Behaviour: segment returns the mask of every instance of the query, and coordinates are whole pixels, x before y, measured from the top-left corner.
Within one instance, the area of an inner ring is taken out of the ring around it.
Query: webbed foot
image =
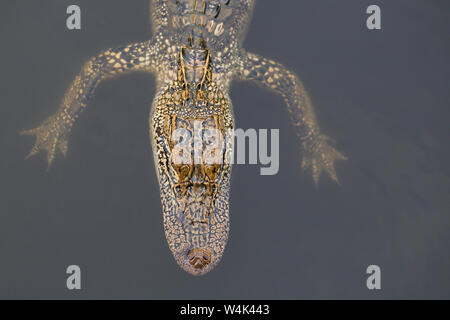
[[[56,151],[57,149],[60,150],[64,157],[66,156],[68,148],[68,143],[64,133],[65,129],[60,124],[60,122],[57,116],[53,116],[48,119],[40,126],[34,129],[23,131],[19,133],[22,135],[35,135],[36,139],[35,143],[29,154],[24,158],[27,159],[35,155],[44,149],[47,153],[47,162],[49,169],[55,157]]]
[[[337,160],[347,160],[347,157],[346,157],[327,143],[332,139],[325,135],[321,135],[318,141],[315,145],[311,150],[304,152],[303,156],[302,165],[303,170],[309,167],[313,168],[312,169],[312,174],[315,185],[317,186],[321,173],[325,170],[331,178],[339,185],[340,185],[334,166],[334,162]],[[303,149],[308,150],[308,148]]]

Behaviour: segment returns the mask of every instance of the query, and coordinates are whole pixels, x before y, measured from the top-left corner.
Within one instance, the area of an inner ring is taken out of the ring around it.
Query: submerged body
[[[345,159],[342,155],[327,144],[327,138],[319,132],[310,100],[297,76],[279,63],[245,51],[241,46],[254,4],[254,0],[151,0],[151,11],[154,34],[150,41],[130,45],[116,49],[109,49],[88,61],[66,94],[58,112],[37,128],[23,132],[37,136],[36,142],[29,156],[33,155],[42,150],[47,150],[49,167],[58,149],[66,156],[68,146],[67,137],[75,121],[85,107],[96,86],[103,80],[131,71],[153,72],[157,77],[157,93],[150,112],[150,137],[160,189],[166,238],[177,263],[185,270],[194,275],[206,274],[220,261],[226,245],[229,231],[229,202],[231,167],[230,163],[233,146],[234,119],[229,91],[231,81],[236,79],[253,81],[282,95],[286,103],[302,147],[302,167],[311,167],[316,184],[323,169],[337,182],[334,166],[335,159]]]

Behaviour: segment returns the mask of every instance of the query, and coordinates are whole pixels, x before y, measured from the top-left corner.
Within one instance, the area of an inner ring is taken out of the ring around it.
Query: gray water
[[[34,139],[17,135],[20,130],[32,128],[55,112],[65,91],[86,60],[104,49],[147,39],[151,32],[148,14],[148,1],[76,1],[82,10],[82,31],[66,30],[66,9],[72,0],[4,1],[0,15],[1,62],[0,87],[0,298],[84,298],[203,299],[230,298],[238,299],[363,298],[450,298],[449,126],[449,57],[450,5],[448,1],[403,0],[375,2],[382,8],[382,31],[369,31],[365,24],[367,7],[373,1],[357,0],[259,1],[245,44],[249,50],[277,60],[290,67],[300,76],[312,98],[322,131],[335,139],[335,146],[350,159],[336,164],[336,168],[343,185],[339,187],[323,174],[318,190],[314,186],[310,172],[301,173],[299,149],[282,98],[248,83],[234,83],[232,94],[238,128],[280,128],[280,172],[274,176],[259,176],[259,166],[234,166],[232,183],[230,239],[222,261],[214,271],[200,278],[192,277],[180,269],[172,258],[164,236],[159,193],[148,136],[148,113],[155,90],[155,79],[149,74],[135,74],[102,83],[70,135],[68,158],[58,157],[48,173],[43,153],[24,162]],[[82,269],[82,290],[70,292],[66,287],[66,268],[74,263]],[[368,291],[366,267],[373,264],[381,267],[381,290]]]

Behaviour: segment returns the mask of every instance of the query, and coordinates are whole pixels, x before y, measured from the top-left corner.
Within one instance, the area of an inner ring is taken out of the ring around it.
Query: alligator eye
[[[214,17],[216,20],[219,16],[221,11],[221,5],[219,4],[216,9],[216,15]]]
[[[203,256],[203,259],[206,261],[210,260],[209,259],[209,257],[205,256]]]

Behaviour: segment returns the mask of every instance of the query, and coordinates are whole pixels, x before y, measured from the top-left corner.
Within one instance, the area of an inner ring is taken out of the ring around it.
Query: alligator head
[[[229,226],[229,200],[232,146],[233,121],[229,100],[212,80],[211,73],[211,60],[207,48],[193,48],[189,46],[180,50],[178,77],[157,98],[156,109],[152,118],[152,138],[156,167],[159,179],[166,237],[170,248],[178,264],[185,270],[194,275],[202,275],[211,270],[221,259],[228,238]]]

